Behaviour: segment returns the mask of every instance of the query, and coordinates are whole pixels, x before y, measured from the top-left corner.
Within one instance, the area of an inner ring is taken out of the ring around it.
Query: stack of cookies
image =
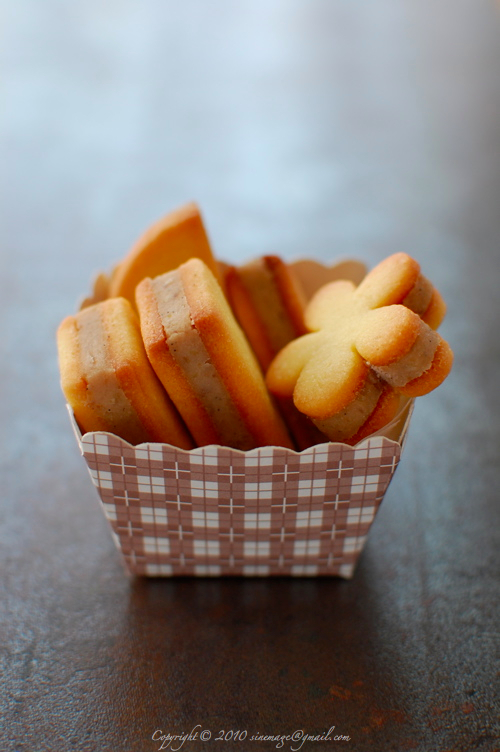
[[[190,204],[164,218],[146,232],[108,278],[101,275],[95,297],[86,300],[78,313],[65,319],[57,331],[62,388],[82,432],[110,431],[131,443],[159,442],[187,449],[216,443],[245,451],[267,445],[300,450],[327,441],[355,444],[392,421],[405,400],[428,393],[444,380],[452,367],[452,351],[436,330],[445,315],[445,304],[436,289],[421,273],[418,263],[403,252],[391,255],[374,268],[358,285],[344,279],[324,284],[310,299],[292,267],[276,256],[265,256],[237,268],[215,260],[197,206]]]

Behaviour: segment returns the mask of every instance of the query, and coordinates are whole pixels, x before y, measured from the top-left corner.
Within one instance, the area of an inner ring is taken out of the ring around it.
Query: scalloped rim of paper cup
[[[354,259],[340,259],[331,264],[325,264],[319,261],[312,259],[298,259],[287,263],[289,267],[293,272],[300,283],[307,300],[309,300],[319,288],[325,284],[341,279],[348,279],[358,285],[366,275],[368,270],[366,265],[361,261]]]
[[[135,445],[131,444],[117,435],[107,431],[86,432],[82,434],[70,405],[66,404],[72,426],[76,437],[80,445],[90,436],[104,435],[113,437],[131,449],[137,449],[156,446],[163,446],[171,448],[186,455],[202,455],[208,446],[212,446],[222,448],[235,454],[248,456],[266,453],[269,448],[278,449],[288,455],[305,456],[314,452],[319,447],[333,445],[346,446],[352,449],[361,447],[372,439],[382,437],[392,443],[396,444],[402,448],[404,444],[413,410],[414,400],[406,400],[393,420],[377,432],[372,433],[353,446],[340,442],[333,442],[327,441],[312,445],[301,451],[298,451],[277,445],[269,445],[257,447],[251,450],[245,451],[223,445],[214,444],[201,446],[186,450],[161,442],[145,442]]]
[[[151,577],[204,576],[266,576],[297,577],[338,576],[348,580],[352,577],[372,524],[401,458],[411,407],[400,417],[404,422],[399,442],[380,436],[370,436],[354,446],[330,442],[315,445],[299,453],[283,447],[266,446],[246,452],[213,444],[187,451],[166,444],[146,443],[135,446],[108,432],[85,433],[83,439],[73,418],[74,431],[123,563],[131,575]],[[256,524],[256,516],[261,514],[265,524]],[[227,493],[226,482],[229,475],[231,491]],[[285,525],[288,535],[282,534]]]

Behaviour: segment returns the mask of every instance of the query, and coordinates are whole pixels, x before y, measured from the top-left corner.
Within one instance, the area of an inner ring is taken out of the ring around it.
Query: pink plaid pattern
[[[400,459],[401,444],[382,437],[373,437],[354,448],[339,444],[321,444],[298,453],[280,447],[265,447],[245,453],[225,447],[211,446],[188,451],[161,444],[146,444],[133,447],[116,436],[98,432],[79,437],[80,445],[118,546],[131,573],[152,576],[202,575],[209,576],[239,575],[254,576],[287,575],[296,576],[335,575],[351,577],[371,524]]]

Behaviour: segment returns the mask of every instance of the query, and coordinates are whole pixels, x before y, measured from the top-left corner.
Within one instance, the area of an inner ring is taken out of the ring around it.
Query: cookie
[[[386,259],[368,274],[358,287],[346,280],[335,281],[322,287],[310,301],[305,314],[305,323],[310,333],[288,344],[275,358],[268,369],[266,380],[271,392],[281,397],[293,397],[295,406],[311,419],[331,440],[354,443],[385,425],[397,412],[401,394],[412,398],[427,393],[443,382],[451,368],[453,355],[450,347],[428,322],[436,327],[444,315],[445,307],[441,297],[421,274],[418,263],[405,254],[398,253]]]
[[[226,269],[225,282],[227,296],[233,311],[264,371],[268,368],[272,360],[281,349],[292,340],[306,333],[304,318],[306,303],[305,296],[295,277],[285,262],[277,256],[263,256],[238,267],[233,266]],[[278,399],[277,404],[298,449],[302,450],[314,444],[327,440],[313,424],[310,420],[296,409],[291,399]]]
[[[109,285],[108,295],[112,297],[119,296],[125,297],[135,308],[135,289],[138,283],[146,277],[154,277],[172,270],[193,257],[201,258],[217,277],[219,273],[218,266],[214,258],[201,216],[196,204],[190,203],[170,213],[147,230],[138,240],[128,254],[113,272]]]
[[[226,287],[228,298],[233,310],[249,341],[263,369],[266,370],[274,356],[290,341],[306,333],[304,318],[306,301],[301,289],[285,263],[278,256],[263,256],[238,267],[231,267],[226,273]]]
[[[127,300],[120,298],[113,298],[86,308],[75,315],[66,317],[58,328],[57,339],[62,388],[82,432],[107,431],[115,434],[132,444],[147,442],[162,442],[186,449],[192,448],[193,442],[176,410],[149,364],[141,337],[138,319]]]
[[[200,259],[191,259],[177,269],[152,279],[146,278],[137,287],[136,298],[140,316],[142,335],[151,364],[180,412],[198,445],[219,444],[245,450],[264,445],[278,445],[293,448],[289,435],[267,391],[259,364],[234,316],[220,287],[210,269]]]

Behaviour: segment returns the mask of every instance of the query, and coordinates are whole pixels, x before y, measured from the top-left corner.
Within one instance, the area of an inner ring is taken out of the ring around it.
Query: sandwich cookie
[[[226,294],[238,321],[246,335],[264,373],[276,355],[286,344],[307,332],[304,321],[306,301],[303,291],[287,264],[277,256],[265,256],[253,260],[241,266],[228,268],[225,275]],[[308,418],[300,413],[289,398],[277,398],[277,404],[298,449],[302,450],[310,446],[328,440]]]
[[[88,307],[62,321],[57,331],[57,340],[62,389],[82,432],[103,431],[114,433],[130,443],[157,442],[167,443],[185,449],[193,448],[193,442],[176,410],[150,365],[143,345],[137,316],[124,298],[113,298]]]
[[[395,254],[384,261],[364,278],[358,287],[348,280],[335,281],[322,287],[308,304],[305,314],[305,323],[310,333],[288,344],[271,363],[266,379],[271,392],[281,397],[292,397],[298,410],[309,416],[323,433],[333,441],[341,441],[353,444],[381,428],[394,417],[400,404],[401,395],[416,397],[427,393],[441,384],[451,370],[453,355],[451,348],[422,317],[436,326],[444,316],[445,307],[440,296],[421,275],[419,264],[405,254]]]
[[[265,445],[277,445],[293,448],[289,435],[268,393],[260,367],[213,273],[200,259],[191,259],[177,269],[152,279],[147,278],[138,285],[136,295],[143,339],[150,362],[178,409],[198,445],[219,444],[245,450]]]

